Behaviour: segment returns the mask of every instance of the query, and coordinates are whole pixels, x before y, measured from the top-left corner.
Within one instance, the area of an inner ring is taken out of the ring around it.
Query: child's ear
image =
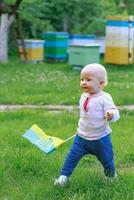
[[[104,86],[105,85],[105,81],[103,80],[100,81],[100,86]]]

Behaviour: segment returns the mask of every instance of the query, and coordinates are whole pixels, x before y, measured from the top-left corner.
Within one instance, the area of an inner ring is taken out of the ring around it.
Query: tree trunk
[[[14,15],[10,15],[6,13],[7,14],[2,14],[1,16],[0,31],[0,62],[3,63],[7,63],[8,59],[8,39],[9,31],[10,27],[13,22],[14,18]]]
[[[64,32],[68,32],[68,17],[64,17],[63,20],[63,30]]]

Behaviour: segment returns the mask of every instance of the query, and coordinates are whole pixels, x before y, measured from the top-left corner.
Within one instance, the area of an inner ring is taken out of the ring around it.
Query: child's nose
[[[86,84],[88,82],[85,80],[83,80],[83,84]]]

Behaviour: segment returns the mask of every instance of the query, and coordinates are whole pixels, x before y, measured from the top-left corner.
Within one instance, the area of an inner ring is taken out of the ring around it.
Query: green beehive
[[[86,44],[82,45],[73,45],[69,46],[69,64],[75,66],[85,66],[87,64],[95,63],[99,63],[100,61],[100,56],[99,51],[100,45],[98,44]]]
[[[52,61],[65,61],[67,58],[68,39],[68,33],[64,32],[55,32],[57,33],[51,32],[46,32],[45,34],[44,32],[45,46],[44,44],[45,52],[44,50],[45,54],[44,55],[45,59],[47,62]]]

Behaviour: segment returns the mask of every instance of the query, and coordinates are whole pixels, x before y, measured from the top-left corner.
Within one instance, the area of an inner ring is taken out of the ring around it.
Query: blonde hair
[[[82,70],[82,71],[86,71],[90,73],[99,81],[103,80],[104,81],[104,85],[105,87],[108,83],[107,76],[107,72],[103,65],[96,63],[92,63],[94,64],[89,64],[85,66]]]

